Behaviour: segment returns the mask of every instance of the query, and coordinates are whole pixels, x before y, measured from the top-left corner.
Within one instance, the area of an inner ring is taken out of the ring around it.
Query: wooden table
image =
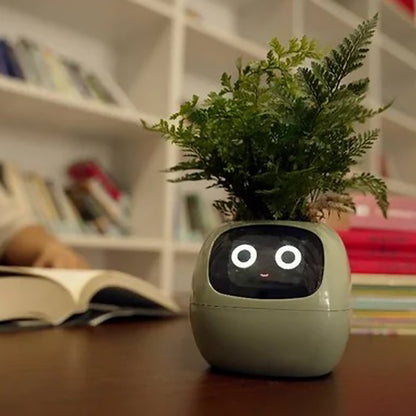
[[[146,416],[173,415],[222,416],[307,415],[359,415],[391,416],[416,415],[416,337],[390,337],[352,336],[342,362],[332,375],[314,380],[276,380],[217,373],[210,370],[195,348],[187,318],[169,320],[153,320],[107,324],[94,328],[59,328],[0,334],[0,416],[26,416],[134,415]]]

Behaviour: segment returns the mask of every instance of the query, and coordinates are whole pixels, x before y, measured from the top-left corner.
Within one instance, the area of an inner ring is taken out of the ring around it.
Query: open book
[[[129,316],[165,316],[174,315],[179,312],[179,308],[172,299],[165,295],[155,286],[144,280],[122,272],[105,270],[85,270],[51,269],[19,267],[6,267],[0,266],[0,322],[13,323],[17,326],[52,325],[58,325],[70,323],[82,323],[94,326],[108,319]]]

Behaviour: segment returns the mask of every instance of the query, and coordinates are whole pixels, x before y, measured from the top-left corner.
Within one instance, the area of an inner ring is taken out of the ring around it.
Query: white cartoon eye
[[[275,258],[277,265],[281,268],[287,270],[291,270],[297,267],[301,263],[302,259],[302,255],[299,249],[291,245],[285,245],[280,248],[276,251]],[[283,259],[283,256],[287,253],[291,253],[293,258],[288,261]]]
[[[231,259],[234,265],[240,268],[247,268],[253,265],[257,258],[257,253],[256,249],[252,246],[247,244],[243,244],[238,246],[233,250],[231,255]]]

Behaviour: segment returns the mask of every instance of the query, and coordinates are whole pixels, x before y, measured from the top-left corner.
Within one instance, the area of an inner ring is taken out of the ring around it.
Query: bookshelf
[[[99,102],[75,97],[67,97],[58,92],[53,91],[0,75],[0,102],[8,104],[0,110],[0,117],[20,125],[43,127],[53,131],[66,132],[109,140],[117,135],[127,139],[138,140],[137,129],[141,128],[140,119],[144,119],[150,123],[154,122],[156,118],[140,112],[133,108],[125,108],[106,105]]]
[[[70,8],[64,0],[45,0],[40,3],[27,0],[0,0],[0,20],[3,35],[12,38],[23,35],[71,57],[97,72],[116,98],[117,106],[68,96],[0,76],[0,143],[3,158],[47,176],[65,178],[64,168],[72,161],[81,158],[96,157],[132,192],[133,208],[133,237],[65,236],[64,241],[87,255],[95,266],[116,268],[148,278],[168,292],[188,291],[199,243],[175,240],[176,213],[181,186],[167,183],[161,170],[176,163],[182,156],[178,150],[141,127],[140,118],[151,123],[175,111],[181,102],[195,93],[203,96],[217,85],[222,71],[233,71],[235,59],[240,56],[245,60],[264,57],[269,38],[276,36],[283,40],[304,34],[314,37],[326,47],[330,47],[344,36],[364,18],[378,11],[380,15],[379,30],[368,61],[357,76],[371,76],[371,102],[376,106],[396,97],[393,107],[370,123],[372,127],[381,127],[382,140],[363,161],[363,168],[380,174],[382,154],[386,159],[389,173],[388,184],[393,192],[416,195],[416,170],[413,166],[416,154],[416,112],[413,103],[416,84],[416,29],[413,22],[392,4],[383,0],[261,0],[107,0],[71,1]],[[200,183],[197,190],[201,191],[205,188]]]

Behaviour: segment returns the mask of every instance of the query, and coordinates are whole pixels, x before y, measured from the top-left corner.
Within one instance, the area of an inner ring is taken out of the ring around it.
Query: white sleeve
[[[5,248],[10,239],[20,230],[30,225],[38,225],[38,223],[34,217],[26,207],[21,207],[12,197],[11,198],[0,184],[0,257],[2,256]]]

